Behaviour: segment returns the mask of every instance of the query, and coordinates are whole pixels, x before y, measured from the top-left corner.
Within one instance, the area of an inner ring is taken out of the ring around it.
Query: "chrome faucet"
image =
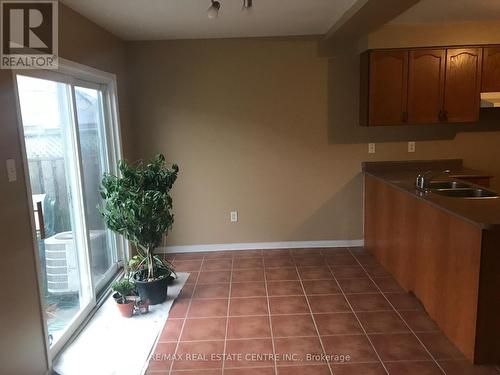
[[[434,179],[443,175],[448,174],[452,171],[448,170],[446,170],[439,172],[434,172],[430,170],[426,172],[417,176],[416,183],[417,188],[421,189],[422,190],[426,190],[429,188],[430,184]]]

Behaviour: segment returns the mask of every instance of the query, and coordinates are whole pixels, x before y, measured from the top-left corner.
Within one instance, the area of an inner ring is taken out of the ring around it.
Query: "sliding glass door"
[[[23,138],[33,213],[34,228],[38,247],[39,275],[50,352],[55,355],[96,304],[96,298],[118,271],[123,245],[113,233],[107,230],[98,210],[100,203],[99,183],[104,172],[116,173],[115,167],[119,154],[119,138],[117,134],[116,115],[113,111],[113,88],[110,83],[80,79],[74,76],[50,72],[16,73],[16,78]]]

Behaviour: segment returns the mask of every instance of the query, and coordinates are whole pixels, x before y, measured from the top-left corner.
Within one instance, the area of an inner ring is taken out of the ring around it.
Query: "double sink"
[[[449,197],[462,198],[472,199],[487,198],[498,198],[499,194],[496,193],[466,182],[453,180],[445,180],[443,181],[432,181],[428,183],[427,188],[430,191],[437,194]]]

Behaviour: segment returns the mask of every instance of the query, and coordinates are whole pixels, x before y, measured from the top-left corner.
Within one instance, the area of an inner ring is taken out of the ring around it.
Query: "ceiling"
[[[251,12],[242,12],[242,0],[221,0],[221,9],[217,19],[208,20],[207,11],[211,0],[62,0],[63,3],[125,40],[195,39],[204,38],[258,37],[271,36],[308,35],[326,34],[330,27],[358,0],[254,0]]]
[[[491,21],[495,20],[500,21],[500,0],[422,0],[389,23],[391,24],[436,23],[470,21]]]

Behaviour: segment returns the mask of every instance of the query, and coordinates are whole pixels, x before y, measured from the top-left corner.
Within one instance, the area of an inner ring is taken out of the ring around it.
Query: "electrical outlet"
[[[408,144],[408,152],[410,153],[414,153],[415,151],[415,142],[413,141],[409,141]]]
[[[238,212],[236,211],[231,211],[230,214],[230,219],[232,223],[238,222]]]
[[[17,179],[17,175],[15,161],[14,159],[10,159],[6,160],[6,167],[8,179],[8,182],[15,182]]]
[[[376,150],[376,148],[375,143],[369,143],[368,146],[368,153],[371,154],[375,154]]]

